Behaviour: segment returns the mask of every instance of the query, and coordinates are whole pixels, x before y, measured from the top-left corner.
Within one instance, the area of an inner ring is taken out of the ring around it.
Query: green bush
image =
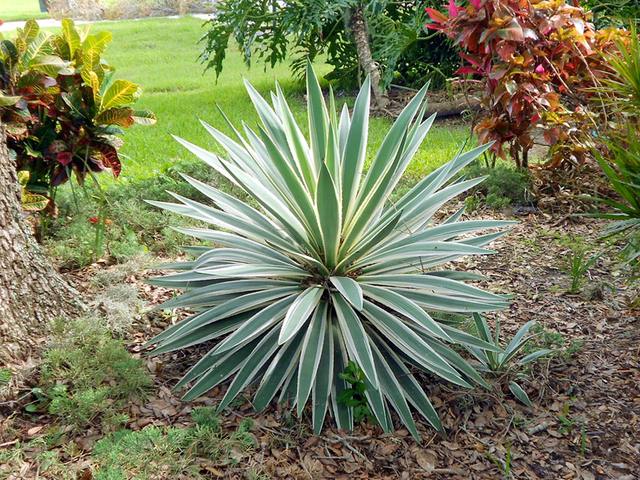
[[[482,183],[471,190],[471,195],[465,200],[468,207],[471,211],[479,206],[477,199],[482,198],[487,206],[493,209],[498,210],[511,206],[528,205],[532,204],[531,183],[531,178],[528,170],[517,169],[508,164],[501,162],[493,167],[487,167],[476,162],[465,169],[465,174],[472,178],[484,176],[488,177]]]
[[[208,206],[174,193],[177,203],[150,201],[153,205],[206,223],[223,230],[179,228],[180,232],[219,246],[205,248],[198,258],[173,266],[179,273],[151,280],[155,284],[187,291],[162,305],[167,308],[187,307],[198,312],[168,329],[150,341],[157,355],[223,337],[183,378],[178,385],[192,384],[184,398],[195,399],[230,377],[234,378],[218,408],[226,408],[251,382],[259,383],[252,404],[260,411],[274,399],[295,401],[300,416],[311,395],[314,430],[320,433],[329,407],[339,428],[352,429],[354,418],[353,408],[338,401],[347,381],[340,376],[351,360],[364,372],[366,398],[377,421],[386,432],[394,428],[389,413],[393,409],[414,437],[419,437],[409,403],[437,429],[442,429],[438,416],[408,365],[415,366],[455,384],[468,387],[487,383],[451,346],[467,344],[494,351],[497,347],[434,318],[427,312],[468,314],[506,308],[509,299],[463,283],[474,275],[439,269],[454,258],[492,253],[483,247],[503,234],[512,221],[459,221],[460,212],[441,224],[432,224],[433,216],[444,203],[479,184],[483,179],[460,180],[459,172],[490,147],[485,145],[458,156],[429,175],[393,203],[387,201],[432,125],[435,115],[424,120],[426,86],[412,99],[394,123],[365,174],[371,81],[365,81],[351,115],[346,106],[338,116],[332,95],[327,106],[311,64],[307,65],[308,139],[303,136],[280,89],[272,95],[273,107],[247,82],[247,90],[263,123],[258,133],[246,128],[238,143],[206,123],[205,127],[227,152],[228,158],[219,157],[182,139],[180,143],[251,196],[257,208],[208,184],[186,177],[190,184],[213,202]]]
[[[130,400],[144,396],[152,382],[141,360],[133,358],[123,345],[122,341],[114,339],[102,321],[94,318],[84,318],[75,321],[61,320],[55,323],[52,343],[43,356],[38,387],[34,391],[35,401],[29,405],[28,411],[36,412],[45,411],[57,417],[60,422],[80,429],[100,421],[105,428],[112,428],[114,420],[121,420],[121,411]]]
[[[608,26],[612,24],[625,26],[631,21],[637,22],[640,18],[640,2],[637,0],[583,0],[581,4],[593,11],[596,25],[601,26]]]
[[[311,2],[288,1],[274,2],[257,2],[249,0],[224,0],[218,2],[216,14],[207,22],[208,30],[203,37],[204,48],[200,59],[209,68],[213,68],[218,76],[221,72],[229,45],[237,44],[247,64],[260,60],[272,67],[278,63],[290,60],[294,71],[302,76],[306,60],[321,57],[334,69],[325,77],[346,88],[356,88],[360,77],[358,57],[355,43],[349,24],[352,10],[360,4],[365,6],[364,13],[367,23],[372,56],[382,69],[382,87],[386,88],[392,83],[418,87],[431,80],[434,86],[442,87],[458,66],[457,53],[446,38],[424,34],[423,28],[426,20],[425,6],[440,6],[439,0],[357,2],[353,0],[322,0]]]

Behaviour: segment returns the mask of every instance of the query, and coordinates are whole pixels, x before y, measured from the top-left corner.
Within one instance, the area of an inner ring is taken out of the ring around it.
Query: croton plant
[[[480,143],[495,141],[493,152],[502,158],[508,152],[520,167],[527,168],[529,152],[537,139],[533,129],[540,126],[545,143],[551,146],[548,166],[557,167],[567,163],[580,164],[586,160],[593,146],[594,134],[604,112],[592,98],[599,95],[597,87],[602,77],[609,74],[604,54],[615,50],[616,40],[626,36],[626,31],[617,29],[596,30],[591,21],[591,13],[578,5],[578,1],[554,0],[469,0],[464,2],[449,0],[447,13],[427,8],[432,21],[426,28],[444,31],[459,47],[464,64],[457,73],[475,75],[486,79],[480,117],[475,127]]]
[[[152,112],[137,110],[133,107],[140,93],[140,86],[129,81],[114,78],[114,70],[101,57],[112,36],[107,32],[90,34],[88,28],[78,30],[72,20],[64,19],[59,35],[42,31],[35,20],[27,21],[25,27],[18,30],[15,39],[0,39],[0,121],[5,127],[9,149],[15,154],[18,170],[29,172],[26,188],[28,192],[49,195],[52,189],[69,180],[74,173],[80,184],[90,173],[110,170],[117,177],[121,167],[118,151],[122,129],[135,123],[150,124],[156,122]]]

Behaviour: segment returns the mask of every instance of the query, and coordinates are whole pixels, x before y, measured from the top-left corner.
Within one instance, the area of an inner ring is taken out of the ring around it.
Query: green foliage
[[[0,368],[0,387],[3,386],[7,385],[11,380],[13,376],[12,371],[6,368]]]
[[[594,254],[590,255],[582,249],[578,249],[573,251],[569,259],[568,271],[571,279],[571,284],[569,289],[569,293],[575,294],[579,293],[585,281],[588,271],[594,266],[601,256],[601,254]]]
[[[566,359],[569,359],[583,348],[583,342],[580,340],[573,340],[569,341],[559,332],[548,330],[543,327],[539,324],[534,324],[530,330],[532,335],[523,348],[524,355],[530,354],[538,350],[551,350],[560,354]]]
[[[353,8],[363,4],[368,27],[373,58],[382,67],[382,82],[385,89],[392,82],[412,86],[424,84],[427,80],[434,79],[434,84],[442,86],[457,64],[456,54],[446,39],[435,36],[425,36],[422,29],[425,22],[424,10],[426,6],[435,5],[437,1],[389,1],[361,2],[357,0],[318,0],[310,2],[287,1],[269,2],[250,0],[226,0],[218,2],[216,15],[208,22],[209,28],[203,39],[205,46],[200,60],[220,75],[231,38],[236,41],[247,65],[256,57],[272,67],[276,64],[290,59],[294,73],[303,74],[306,60],[326,55],[326,60],[333,68],[327,79],[337,81],[341,86],[355,87],[360,77],[356,47],[349,25]]]
[[[211,407],[197,407],[193,409],[191,414],[194,421],[198,426],[210,428],[215,431],[220,431],[220,422],[218,413],[215,408]]]
[[[117,151],[122,141],[116,136],[135,123],[148,125],[155,122],[155,117],[148,111],[134,110],[133,106],[140,92],[139,86],[131,82],[114,78],[114,70],[100,58],[112,37],[107,31],[89,35],[88,29],[77,29],[72,20],[63,19],[61,33],[55,35],[41,30],[35,20],[29,20],[13,40],[3,40],[0,44],[0,117],[6,128],[8,146],[16,157],[18,170],[28,171],[30,175],[26,187],[30,192],[52,195],[52,189],[67,181],[74,172],[80,184],[88,175],[110,169],[116,177],[122,169]]]
[[[338,402],[345,406],[353,409],[354,423],[358,424],[364,421],[375,423],[375,418],[369,406],[366,396],[366,378],[364,373],[354,361],[349,361],[344,371],[340,374],[340,378],[345,381],[350,385],[348,388],[344,389],[338,398]]]
[[[192,414],[195,424],[187,427],[161,427],[150,426],[138,431],[119,429],[97,441],[89,457],[79,449],[74,441],[65,443],[65,428],[54,429],[25,443],[19,443],[0,450],[0,479],[11,479],[24,465],[27,460],[42,478],[53,478],[63,480],[75,480],[90,470],[96,480],[143,480],[164,479],[203,480],[211,478],[211,471],[207,467],[213,465],[225,465],[228,472],[235,467],[239,473],[247,467],[240,462],[247,459],[257,447],[255,438],[252,433],[253,423],[248,419],[243,419],[235,431],[222,431],[214,409],[207,407],[195,408]],[[260,468],[253,468],[251,478],[265,478]],[[68,461],[81,458],[82,462]]]
[[[493,334],[485,319],[480,314],[473,314],[475,327],[481,339],[498,347],[499,351],[482,350],[472,346],[466,346],[467,350],[480,362],[479,370],[501,375],[516,376],[518,370],[544,356],[551,354],[552,350],[545,348],[535,350],[523,355],[522,354],[531,337],[527,336],[531,328],[536,322],[530,321],[522,326],[506,346],[502,347],[500,336],[500,323],[497,319],[495,331]],[[514,396],[525,405],[531,406],[531,402],[525,391],[514,381],[510,381],[509,387]]]
[[[130,399],[138,398],[144,395],[151,383],[141,360],[133,358],[124,347],[122,342],[111,337],[110,333],[100,320],[89,318],[72,321],[62,320],[55,324],[53,342],[44,355],[40,373],[39,386],[32,391],[35,399],[26,409],[31,412],[46,412],[57,417],[59,421],[79,429],[101,421],[105,427],[112,427],[121,410]]]
[[[92,455],[99,465],[94,476],[95,480],[115,480],[165,478],[180,478],[199,479],[210,478],[200,474],[200,464],[199,459],[203,458],[217,463],[234,464],[238,463],[244,454],[249,452],[256,447],[254,437],[250,434],[251,423],[243,421],[235,432],[228,434],[221,431],[215,412],[210,409],[194,409],[193,418],[197,425],[187,428],[162,428],[150,426],[138,431],[122,430],[114,433],[97,442]]]
[[[493,209],[498,210],[511,206],[526,205],[532,203],[531,185],[531,176],[528,171],[516,168],[504,162],[500,162],[492,167],[484,166],[478,162],[468,166],[465,172],[471,178],[486,176],[485,180],[471,190],[472,194],[464,200],[468,208],[472,211],[479,206],[478,198],[482,198],[487,206]]]
[[[181,175],[187,174],[204,181],[218,185],[230,192],[237,191],[216,175],[192,162],[177,162],[174,166],[150,178],[127,181],[105,187],[103,193],[96,193],[96,187],[88,187],[79,193],[69,190],[58,193],[57,199],[60,215],[49,222],[45,242],[50,252],[59,264],[67,268],[81,268],[94,262],[97,255],[95,242],[96,226],[92,221],[100,208],[105,208],[105,215],[103,255],[121,263],[147,253],[163,256],[176,255],[184,244],[184,236],[174,231],[171,227],[177,216],[166,212],[160,212],[143,202],[144,198],[150,197],[168,199],[167,189],[185,195],[192,191],[189,184]],[[102,196],[106,199],[106,206],[101,207]],[[194,220],[193,226],[201,224]],[[198,200],[207,198],[199,195]]]
[[[431,224],[434,214],[447,201],[480,183],[482,179],[460,180],[458,173],[489,147],[484,146],[461,155],[433,172],[391,205],[388,199],[433,123],[434,116],[424,120],[426,88],[422,89],[402,111],[364,175],[370,102],[370,83],[367,79],[356,100],[352,115],[346,106],[338,116],[332,96],[327,107],[315,74],[308,64],[307,85],[309,140],[295,122],[280,87],[272,96],[273,107],[247,82],[247,88],[263,124],[257,132],[247,126],[232,139],[206,123],[205,127],[227,152],[228,158],[219,157],[181,138],[179,142],[252,198],[257,208],[187,175],[186,180],[214,203],[212,207],[173,193],[178,203],[149,201],[154,205],[225,230],[178,228],[181,233],[217,244],[219,248],[199,248],[196,259],[171,266],[179,273],[150,280],[154,284],[188,290],[161,306],[165,308],[194,307],[198,312],[152,339],[156,355],[226,336],[185,375],[178,385],[192,384],[184,398],[194,399],[232,376],[233,380],[218,408],[223,410],[250,382],[260,382],[252,404],[260,411],[280,392],[280,399],[294,399],[300,416],[313,391],[313,427],[320,432],[330,403],[338,428],[351,429],[354,411],[336,400],[348,385],[339,375],[352,360],[364,371],[367,385],[365,394],[375,417],[385,431],[393,429],[388,410],[393,409],[414,436],[418,437],[409,402],[436,428],[441,428],[436,412],[406,364],[415,365],[460,386],[486,385],[478,373],[447,344],[470,344],[482,349],[496,350],[494,346],[432,317],[428,312],[467,314],[507,308],[508,299],[462,282],[476,276],[435,268],[461,256],[492,253],[483,247],[500,236],[512,221],[459,221],[462,210],[440,224]]]
[[[637,22],[640,17],[640,3],[636,0],[582,0],[581,5],[585,6],[593,12],[596,25],[601,26],[607,26],[612,24],[617,25],[623,25],[628,24],[630,20]]]
[[[598,201],[610,210],[596,215],[613,221],[604,232],[604,237],[618,237],[624,241],[623,256],[631,268],[633,279],[640,275],[640,136],[637,131],[640,124],[640,41],[634,26],[631,30],[631,39],[625,43],[618,41],[619,55],[609,57],[609,63],[616,74],[605,83],[604,90],[609,94],[608,98],[619,118],[617,123],[624,126],[622,131],[611,131],[607,144],[608,157],[597,151],[596,158],[616,195],[614,198],[599,198]]]

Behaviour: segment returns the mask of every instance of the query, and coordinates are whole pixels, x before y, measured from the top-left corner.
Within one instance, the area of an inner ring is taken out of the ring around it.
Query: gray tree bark
[[[388,98],[381,84],[381,78],[379,66],[373,59],[371,51],[367,24],[362,5],[359,5],[352,10],[350,22],[358,56],[360,66],[366,75],[370,76],[374,101],[377,108],[384,109],[388,104]]]
[[[17,178],[16,166],[9,156],[3,128],[0,124],[0,367],[9,366],[17,366],[24,363],[30,356],[36,354],[46,337],[47,328],[50,321],[57,317],[77,314],[81,309],[82,302],[77,291],[66,282],[47,260],[40,247],[35,240],[21,208],[20,190]]]

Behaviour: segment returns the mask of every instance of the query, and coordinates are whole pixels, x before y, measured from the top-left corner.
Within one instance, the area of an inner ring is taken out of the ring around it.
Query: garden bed
[[[514,401],[501,379],[495,380],[497,391],[466,391],[425,376],[421,379],[445,426],[447,435],[439,435],[425,423],[418,424],[423,443],[416,443],[405,429],[386,435],[374,424],[362,424],[349,434],[326,427],[321,436],[312,435],[308,413],[300,421],[286,409],[274,407],[256,414],[247,400],[236,402],[220,416],[222,431],[234,436],[242,422],[252,418],[248,447],[229,447],[228,455],[212,458],[193,457],[191,464],[197,474],[181,478],[240,478],[248,471],[257,476],[247,478],[526,478],[634,479],[640,465],[640,446],[637,435],[640,428],[640,367],[638,356],[640,333],[639,314],[626,306],[633,293],[619,279],[616,260],[604,254],[590,271],[577,294],[567,293],[571,279],[566,269],[577,250],[592,253],[602,223],[592,220],[557,217],[543,213],[517,218],[520,222],[508,235],[494,244],[498,254],[465,264],[465,269],[484,273],[492,290],[515,295],[511,309],[497,315],[509,336],[528,320],[536,320],[536,344],[557,351],[550,359],[537,362],[521,383],[534,403],[531,409]],[[192,362],[193,350],[145,359],[154,384],[150,398],[129,405],[127,429],[149,433],[151,427],[175,428],[192,426],[191,409],[198,406],[216,405],[226,388],[218,388],[194,402],[184,404],[171,388]],[[21,409],[29,401],[28,394],[13,415],[3,406],[0,455],[14,447],[45,436],[53,419],[46,416],[31,416]],[[100,464],[91,453],[102,434],[97,426],[78,435],[66,434],[61,444],[52,448],[69,471],[88,472]],[[138,355],[145,351],[144,342],[179,318],[158,311],[139,314],[130,332],[128,349]],[[41,449],[24,451],[19,463],[10,464],[24,476],[12,476],[0,467],[0,478],[50,478],[42,467]],[[170,291],[144,284],[144,278],[159,272],[149,270],[142,274],[130,272],[123,281],[135,289],[148,306],[170,298]],[[96,264],[71,275],[87,295],[96,295],[95,275],[119,268]],[[93,478],[87,472],[80,478]]]

